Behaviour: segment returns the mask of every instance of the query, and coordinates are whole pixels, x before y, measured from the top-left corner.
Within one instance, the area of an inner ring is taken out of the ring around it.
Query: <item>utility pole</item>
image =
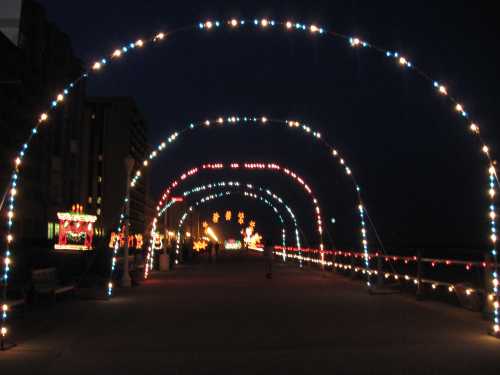
[[[129,253],[129,248],[128,241],[130,222],[130,178],[131,174],[134,164],[134,160],[130,155],[125,158],[126,178],[126,191],[125,214],[125,225],[124,232],[125,244],[123,254],[123,273],[121,281],[121,287],[131,287],[131,279],[129,273],[129,261],[128,257]]]

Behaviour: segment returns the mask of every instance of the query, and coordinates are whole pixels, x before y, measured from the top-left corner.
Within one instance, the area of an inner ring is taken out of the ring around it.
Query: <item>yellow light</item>
[[[108,283],[108,288],[111,289],[113,288],[113,283],[111,282]]]
[[[186,232],[186,237],[189,238],[191,237],[191,233],[190,232]]]
[[[292,22],[291,21],[287,21],[286,23],[286,27],[287,29],[291,29],[293,26]]]
[[[455,109],[457,110],[455,111],[462,112],[463,110],[463,106],[460,104],[456,104]]]
[[[4,264],[8,266],[9,264],[10,266],[11,262],[10,258],[6,257],[4,261]]]
[[[437,285],[436,287],[436,284],[432,284],[432,289],[436,289]]]
[[[472,123],[470,126],[470,130],[475,133],[477,133],[475,134],[479,133],[479,128],[476,124]]]
[[[493,294],[489,294],[488,298],[490,302],[494,301],[495,295]]]
[[[42,113],[40,116],[40,117],[39,121],[42,122],[47,121],[48,117],[49,116],[45,113]]]
[[[489,215],[492,220],[496,218],[496,213],[492,211],[491,211]]]
[[[444,95],[447,95],[447,90],[445,86],[441,85],[440,87],[439,85],[439,92]]]
[[[21,160],[18,156],[15,160],[16,167],[17,166],[21,164]]]
[[[143,163],[144,166],[148,166],[148,161],[146,160],[144,160]]]
[[[205,25],[207,29],[211,29],[213,25],[211,21],[207,21]]]
[[[488,146],[484,145],[482,148],[482,151],[486,154],[488,154],[489,150]]]
[[[144,42],[140,39],[136,41],[135,44],[136,46],[141,47],[144,45]]]
[[[64,100],[64,96],[62,94],[58,94],[56,99],[57,99],[58,102],[62,102]]]
[[[11,196],[15,196],[17,194],[17,190],[14,188],[12,188],[10,192]]]
[[[9,309],[8,305],[7,304],[3,304],[2,306],[2,310],[3,312],[7,312]]]
[[[155,39],[163,40],[165,36],[166,35],[162,32],[158,33],[155,37]]]
[[[453,292],[454,288],[454,287],[450,285],[448,288],[449,293],[450,292]]]
[[[492,199],[495,195],[495,190],[493,189],[489,189],[489,194]]]
[[[101,67],[101,63],[99,62],[95,62],[92,67],[93,70],[99,70]]]
[[[122,53],[123,52],[119,49],[117,49],[113,52],[112,56],[115,57],[120,57]]]
[[[496,171],[494,166],[490,166],[489,170],[489,174],[493,175],[497,172]]]
[[[497,324],[496,323],[493,327],[494,332],[497,333],[500,331],[500,326]]]
[[[498,303],[500,302],[496,301],[493,303],[493,305],[495,309],[499,309],[500,304]]]
[[[236,27],[238,25],[238,21],[236,19],[232,19],[230,22],[231,26]]]
[[[7,215],[9,219],[12,219],[14,215],[13,211],[8,211],[8,215]]]
[[[268,21],[267,19],[263,19],[261,20],[261,24],[263,27],[267,27],[268,25]]]
[[[471,289],[466,289],[466,295],[469,295],[467,296],[471,295],[472,291]]]
[[[399,62],[401,65],[405,65],[407,64],[407,60],[403,57],[400,57]]]
[[[212,229],[211,227],[207,227],[206,232],[209,236],[217,242],[218,242],[218,239],[216,235]]]
[[[7,332],[7,328],[5,327],[1,327],[1,328],[0,332],[2,336],[6,336]]]
[[[261,119],[262,123],[266,123],[268,120],[266,117],[262,117]]]
[[[310,26],[310,31],[314,33],[318,31],[319,30],[317,26],[313,25]]]
[[[494,234],[493,233],[490,237],[492,241],[492,242],[496,242],[497,238],[498,237]]]

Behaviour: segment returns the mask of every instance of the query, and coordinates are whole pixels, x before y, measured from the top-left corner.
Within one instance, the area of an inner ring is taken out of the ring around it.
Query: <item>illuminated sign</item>
[[[242,244],[241,241],[232,239],[231,239],[224,241],[224,248],[227,250],[239,250],[242,248]]]
[[[142,249],[143,245],[143,238],[142,234],[130,234],[128,237],[128,244],[129,248],[136,249]],[[113,249],[116,241],[119,241],[119,247],[122,248],[125,246],[125,238],[123,232],[118,233],[114,232],[112,232],[110,238],[110,240],[108,246],[109,248]]]
[[[97,216],[83,214],[80,207],[77,212],[60,212],[56,214],[59,220],[59,234],[58,243],[54,245],[54,250],[61,250],[84,251],[92,250],[92,242],[94,231],[93,225],[97,219]]]
[[[184,198],[182,197],[172,197],[171,200],[171,202],[183,202],[184,200]]]

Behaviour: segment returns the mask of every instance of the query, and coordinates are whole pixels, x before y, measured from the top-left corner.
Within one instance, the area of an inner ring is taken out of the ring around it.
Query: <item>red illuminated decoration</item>
[[[184,200],[184,198],[182,197],[172,197],[171,200],[171,202],[183,202]]]
[[[129,248],[138,249],[142,249],[143,245],[143,235],[141,234],[130,234],[128,237],[128,242]],[[125,245],[125,241],[124,237],[123,232],[120,233],[112,232],[110,238],[110,240],[108,246],[109,248],[113,249],[116,241],[119,241],[119,247],[124,247]]]
[[[57,213],[59,221],[59,238],[58,243],[53,246],[57,250],[85,251],[92,250],[92,243],[94,231],[94,224],[97,219],[97,217],[93,215],[87,215],[82,213],[83,209],[81,205],[73,205],[73,212],[61,212]]]

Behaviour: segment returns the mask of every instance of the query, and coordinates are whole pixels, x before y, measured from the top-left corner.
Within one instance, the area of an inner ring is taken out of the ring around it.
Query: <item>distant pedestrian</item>
[[[265,277],[271,279],[272,277],[272,272],[273,252],[273,248],[270,240],[266,239],[264,246],[263,253],[265,260]]]

